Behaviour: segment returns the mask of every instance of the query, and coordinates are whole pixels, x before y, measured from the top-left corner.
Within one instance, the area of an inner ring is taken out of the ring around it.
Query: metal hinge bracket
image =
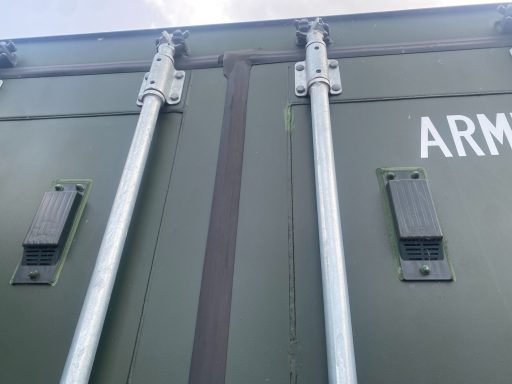
[[[303,97],[307,95],[309,86],[307,79],[307,70],[305,61],[295,63],[295,94],[299,97]],[[342,87],[340,71],[338,60],[329,60],[328,69],[328,80],[330,88],[330,95],[338,95],[342,93]]]
[[[178,71],[178,70],[174,72],[172,79],[169,84],[165,84],[163,88],[165,89],[165,103],[169,105],[174,105],[180,103],[184,86],[185,78],[186,75],[184,71]],[[150,82],[156,80],[149,79],[150,76],[150,72],[147,72],[144,77],[141,86],[137,99],[137,105],[142,107],[143,101],[143,97],[147,90],[151,88],[155,83]]]
[[[144,97],[149,94],[159,96],[165,104],[172,105],[178,104],[181,100],[185,79],[185,72],[174,69],[174,58],[189,52],[188,47],[185,40],[189,35],[188,31],[177,30],[170,34],[164,31],[161,36],[156,42],[157,48],[157,52],[153,59],[150,72],[147,72],[144,76],[137,99],[137,105],[142,106]]]

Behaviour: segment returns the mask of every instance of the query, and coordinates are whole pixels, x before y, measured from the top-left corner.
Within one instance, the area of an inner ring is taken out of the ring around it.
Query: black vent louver
[[[400,240],[399,244],[401,257],[405,260],[436,260],[443,259],[444,257],[442,244],[442,240],[411,239],[409,240]]]
[[[58,257],[57,247],[39,247],[35,248],[25,248],[21,265],[34,266],[43,266],[54,265],[58,262]]]

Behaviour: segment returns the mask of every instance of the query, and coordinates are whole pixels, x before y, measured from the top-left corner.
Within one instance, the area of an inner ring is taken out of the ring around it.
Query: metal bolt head
[[[304,86],[300,85],[296,87],[296,91],[299,93],[304,93],[306,89],[305,88]]]
[[[297,64],[295,67],[297,71],[303,71],[305,68],[306,67],[302,64]]]
[[[173,101],[177,101],[179,99],[179,95],[177,93],[173,93],[170,95],[170,99]]]
[[[79,192],[84,192],[85,190],[85,186],[82,184],[76,184],[76,190]]]
[[[411,178],[414,179],[419,179],[420,175],[421,174],[417,171],[413,171],[411,174]]]
[[[338,62],[336,61],[332,61],[329,63],[329,67],[333,69],[334,69],[338,67]]]
[[[176,79],[182,79],[184,77],[184,73],[181,71],[176,71],[174,75]]]
[[[425,276],[430,274],[430,267],[427,265],[422,265],[420,268],[420,273]]]
[[[336,92],[341,90],[341,86],[338,84],[333,84],[331,87],[332,91],[335,91]]]
[[[392,172],[388,172],[386,175],[386,179],[388,180],[392,180],[396,178],[395,177],[396,175]]]
[[[29,278],[32,280],[37,280],[35,279],[39,278],[39,276],[40,274],[38,270],[33,270],[28,273]]]
[[[54,187],[55,190],[58,191],[62,191],[64,190],[64,186],[61,184],[56,184]]]

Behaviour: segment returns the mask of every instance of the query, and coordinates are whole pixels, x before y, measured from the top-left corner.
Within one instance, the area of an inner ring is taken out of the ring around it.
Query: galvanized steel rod
[[[314,23],[312,30],[307,34],[306,55],[306,66],[308,73],[308,84],[311,106],[317,205],[324,306],[329,384],[356,384],[357,380],[347,282],[338,197],[335,163],[331,127],[329,100],[328,60],[326,46],[322,31],[317,30]]]
[[[61,384],[84,384],[88,382],[109,303],[117,272],[138,193],[155,126],[162,103],[162,99],[154,95],[148,95],[145,99],[122,175],[114,201],[97,258],[96,263],[73,339],[61,380]]]
[[[154,60],[150,71],[146,77],[146,84],[142,98],[142,108],[127,157],[99,251],[90,283],[87,292],[61,379],[61,384],[86,384],[89,379],[117,273],[139,190],[160,109],[165,99],[168,84],[174,74],[174,67],[173,63],[174,47],[170,42],[164,46],[160,46]]]

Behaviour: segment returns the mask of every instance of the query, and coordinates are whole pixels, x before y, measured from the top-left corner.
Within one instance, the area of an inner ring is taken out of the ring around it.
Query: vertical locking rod
[[[145,78],[145,84],[142,97],[142,108],[107,224],[97,258],[95,266],[78,321],[61,379],[61,384],[84,384],[88,383],[119,265],[139,190],[160,109],[167,99],[174,74],[174,58],[177,47],[174,37],[164,32],[158,43],[157,53],[154,57],[150,71]]]
[[[299,43],[304,42],[306,49],[306,66],[308,94],[310,94],[316,187],[317,208],[321,261],[327,355],[329,384],[356,384],[357,382],[348,292],[339,208],[335,164],[331,128],[329,100],[330,84],[328,73],[328,62],[326,44],[329,38],[328,26],[319,18],[312,22],[301,20],[297,22],[297,35]]]

